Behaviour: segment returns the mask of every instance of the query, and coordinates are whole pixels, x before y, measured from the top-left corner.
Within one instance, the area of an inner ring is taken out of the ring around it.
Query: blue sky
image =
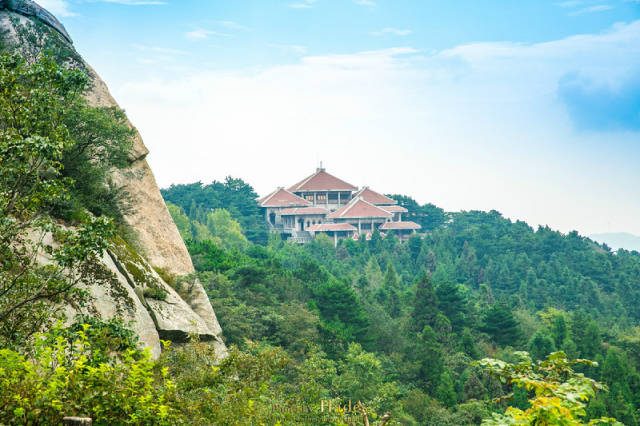
[[[160,185],[222,179],[228,174],[244,178],[262,195],[279,186],[291,184],[313,171],[321,159],[333,173],[359,186],[368,185],[384,193],[407,193],[421,202],[431,202],[448,210],[495,209],[512,218],[567,231],[576,229],[583,234],[623,231],[640,234],[640,0],[496,1],[339,0],[242,1],[186,0],[41,0],[66,26],[78,50],[99,73],[142,134],[151,153],[148,157]]]

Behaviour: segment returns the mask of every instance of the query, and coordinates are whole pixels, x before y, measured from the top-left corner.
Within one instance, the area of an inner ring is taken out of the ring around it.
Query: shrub
[[[0,423],[45,424],[60,424],[64,416],[75,416],[91,417],[95,424],[173,424],[179,420],[178,412],[168,404],[175,390],[175,385],[167,377],[168,369],[159,369],[151,359],[149,352],[132,349],[127,349],[116,356],[110,356],[107,361],[93,365],[88,361],[94,358],[94,352],[88,335],[92,334],[90,325],[84,323],[81,330],[73,332],[74,339],[70,341],[68,332],[59,327],[54,327],[51,332],[36,337],[32,350],[28,355],[5,349],[0,350]]]

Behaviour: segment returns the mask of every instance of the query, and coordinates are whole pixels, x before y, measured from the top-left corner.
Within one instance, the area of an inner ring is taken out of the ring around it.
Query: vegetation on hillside
[[[228,342],[242,348],[246,339],[283,347],[299,364],[320,347],[324,362],[336,370],[325,382],[324,394],[341,402],[359,398],[375,410],[392,412],[392,418],[407,424],[473,424],[510,406],[527,413],[534,390],[518,389],[512,380],[505,385],[471,363],[483,357],[499,358],[505,362],[517,361],[517,350],[528,350],[534,360],[543,360],[550,352],[563,351],[570,357],[596,359],[601,367],[577,365],[577,372],[604,382],[611,391],[589,393],[590,402],[576,419],[587,420],[613,416],[628,424],[637,424],[640,377],[637,371],[640,360],[635,349],[639,336],[636,327],[638,312],[633,300],[640,296],[640,253],[623,251],[613,253],[574,232],[564,236],[545,227],[534,230],[523,222],[510,222],[495,211],[448,213],[429,205],[424,210],[408,197],[397,197],[416,218],[425,211],[434,213],[433,226],[423,237],[415,236],[405,243],[375,233],[370,241],[343,240],[335,249],[331,240],[322,236],[303,246],[289,244],[273,235],[265,248],[254,244],[245,250],[226,249],[209,241],[187,241],[199,277],[210,296]],[[369,359],[353,371],[348,363],[356,359]],[[358,380],[348,381],[352,370]],[[512,397],[501,398],[512,389]]]
[[[172,185],[168,188],[161,190],[162,195],[166,201],[180,207],[182,212],[192,221],[192,230],[194,239],[201,241],[207,239],[200,224],[208,227],[208,217],[210,213],[220,209],[225,209],[233,219],[239,221],[243,233],[250,242],[257,244],[266,245],[268,239],[267,226],[255,200],[257,195],[251,186],[242,180],[237,178],[227,177],[224,182],[215,181],[208,185],[204,185],[200,182],[184,185]]]

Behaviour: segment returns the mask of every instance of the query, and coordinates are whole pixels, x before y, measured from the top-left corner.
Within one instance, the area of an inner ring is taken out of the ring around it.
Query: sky
[[[160,186],[199,181],[206,183],[230,176],[243,178],[261,195],[296,182],[315,171],[321,160],[327,171],[357,186],[367,185],[382,193],[401,193],[448,210],[497,210],[507,217],[567,232],[577,230],[583,235],[612,232],[640,233],[640,0],[450,0],[38,0],[64,23],[78,50],[106,82],[118,102],[141,133],[150,152],[148,159]]]

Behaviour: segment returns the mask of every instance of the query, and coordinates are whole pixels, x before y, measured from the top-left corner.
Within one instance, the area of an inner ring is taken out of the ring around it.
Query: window
[[[326,201],[327,199],[327,198],[326,194],[317,194],[317,200],[320,201]]]
[[[314,197],[313,194],[306,194],[304,198],[308,201],[314,201]]]

